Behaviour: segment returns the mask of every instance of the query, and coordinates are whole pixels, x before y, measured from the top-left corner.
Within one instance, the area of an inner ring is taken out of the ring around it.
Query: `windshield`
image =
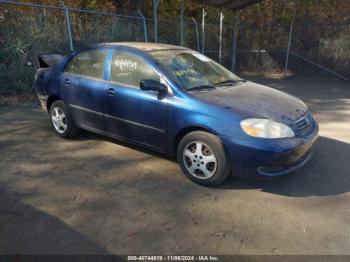
[[[225,68],[204,55],[193,51],[179,50],[166,50],[162,51],[154,51],[149,53],[168,69],[171,74],[176,78],[184,90],[196,90],[210,88],[216,88],[217,85],[231,85],[236,82],[241,81],[241,79]]]

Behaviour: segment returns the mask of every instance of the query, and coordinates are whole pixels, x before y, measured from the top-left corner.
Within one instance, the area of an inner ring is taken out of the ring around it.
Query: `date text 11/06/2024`
[[[217,256],[204,255],[190,256],[162,256],[156,255],[158,256],[128,256],[127,259],[129,261],[220,261],[219,257]]]

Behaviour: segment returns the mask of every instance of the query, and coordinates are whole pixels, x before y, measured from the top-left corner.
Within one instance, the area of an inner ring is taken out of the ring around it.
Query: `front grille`
[[[294,129],[297,135],[304,135],[308,133],[312,128],[312,127],[314,124],[314,120],[311,113],[309,112],[307,112],[307,113],[293,123]]]

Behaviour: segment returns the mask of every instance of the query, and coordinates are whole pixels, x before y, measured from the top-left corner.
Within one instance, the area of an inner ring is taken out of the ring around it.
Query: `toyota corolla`
[[[63,138],[71,138],[78,134],[79,130],[83,129],[158,151],[176,158],[186,176],[195,182],[208,186],[215,186],[221,183],[230,175],[255,178],[271,178],[285,175],[302,167],[310,158],[313,145],[318,135],[318,126],[309,109],[300,99],[271,88],[242,79],[201,53],[182,47],[161,44],[133,43],[108,43],[93,46],[73,53],[67,56],[53,55],[44,55],[39,57],[40,66],[36,75],[36,86],[40,102],[43,108],[48,111],[52,127],[56,134]]]

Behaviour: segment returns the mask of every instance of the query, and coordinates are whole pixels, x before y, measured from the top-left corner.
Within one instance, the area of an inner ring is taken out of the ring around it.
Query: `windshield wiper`
[[[201,85],[192,87],[186,89],[186,91],[202,90],[208,90],[215,89],[217,88],[213,85]]]
[[[222,86],[226,85],[235,84],[239,82],[245,82],[248,80],[240,79],[232,80],[234,79],[229,79],[224,81],[223,81],[213,84],[216,86]]]

